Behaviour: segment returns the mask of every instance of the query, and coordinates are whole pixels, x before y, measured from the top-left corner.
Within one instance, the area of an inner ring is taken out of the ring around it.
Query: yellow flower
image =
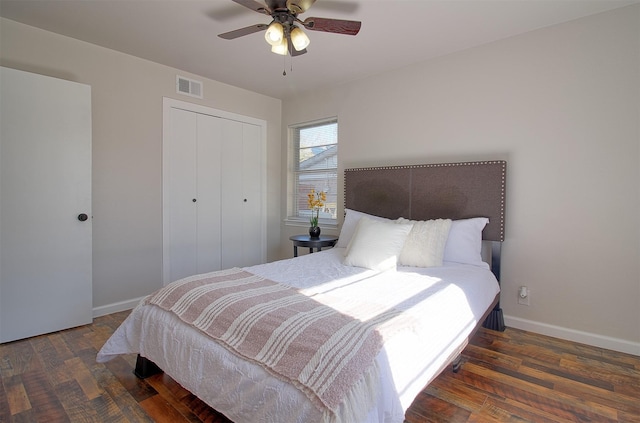
[[[326,202],[326,195],[325,191],[317,192],[313,188],[308,194],[308,206],[312,213],[311,216],[310,223],[313,228],[318,226],[319,213],[320,209],[324,207],[324,203]]]

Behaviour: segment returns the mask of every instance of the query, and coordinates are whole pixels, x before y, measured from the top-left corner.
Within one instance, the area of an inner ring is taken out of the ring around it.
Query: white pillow
[[[391,222],[391,220],[382,217],[371,215],[366,213],[353,210],[349,209],[345,209],[345,218],[341,230],[338,241],[335,246],[338,247],[347,248],[354,234],[357,225],[359,221],[362,217],[366,217],[373,220]]]
[[[361,217],[357,225],[355,232],[347,250],[344,261],[345,265],[368,268],[374,270],[383,271],[396,267],[399,256],[408,235],[413,225],[396,223],[390,220],[386,222],[375,220],[365,217]]]
[[[471,264],[486,267],[486,263],[482,261],[481,253],[482,245],[482,232],[484,228],[488,223],[490,219],[483,217],[457,220],[453,221],[450,229],[448,239],[445,246],[443,261]]]
[[[450,219],[439,219],[423,221],[411,221],[400,217],[396,222],[401,223],[412,223],[413,226],[407,237],[399,258],[399,264],[403,266],[424,267],[433,267],[442,266],[443,262],[444,252],[452,222]]]

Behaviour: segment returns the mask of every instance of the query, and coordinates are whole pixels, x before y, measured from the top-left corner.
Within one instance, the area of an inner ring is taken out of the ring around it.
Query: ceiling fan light
[[[281,55],[287,55],[288,53],[288,43],[286,38],[283,38],[280,44],[276,45],[273,45],[271,49],[272,52]]]
[[[280,44],[284,38],[284,29],[281,23],[273,21],[269,26],[265,34],[265,39],[271,46],[276,46]]]
[[[305,49],[310,43],[310,41],[308,37],[304,31],[298,27],[294,27],[290,34],[292,43],[296,51],[301,51]]]

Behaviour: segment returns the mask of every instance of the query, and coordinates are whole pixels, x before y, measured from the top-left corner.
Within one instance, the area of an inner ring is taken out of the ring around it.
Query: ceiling
[[[269,24],[271,18],[226,0],[0,0],[0,15],[9,19],[129,54],[269,96],[283,99],[305,90],[318,89],[380,73],[544,27],[639,2],[639,0],[319,0],[299,18],[312,16],[362,21],[362,29],[356,37],[306,30],[311,42],[306,54],[292,58],[272,54],[261,32],[230,40],[220,39],[217,34],[259,23]]]

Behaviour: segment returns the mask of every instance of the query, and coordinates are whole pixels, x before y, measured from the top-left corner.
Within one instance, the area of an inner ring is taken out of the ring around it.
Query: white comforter
[[[375,386],[377,401],[362,417],[361,422],[403,422],[405,412],[416,396],[466,344],[466,339],[499,291],[498,283],[488,268],[447,263],[442,267],[424,269],[399,267],[397,271],[377,272],[361,268],[341,265],[345,249],[334,248],[320,253],[246,268],[250,272],[278,282],[296,287],[308,295],[325,292],[366,300],[372,300],[409,313],[421,322],[418,330],[393,337],[378,355],[376,362],[380,379]],[[196,330],[189,327],[172,314],[150,305],[139,305],[98,352],[97,360],[102,363],[119,354],[138,353],[154,362],[183,386],[204,401],[237,423],[271,422],[276,423],[297,422],[302,423],[319,422],[321,413],[298,389],[272,376],[261,367],[241,359]]]

